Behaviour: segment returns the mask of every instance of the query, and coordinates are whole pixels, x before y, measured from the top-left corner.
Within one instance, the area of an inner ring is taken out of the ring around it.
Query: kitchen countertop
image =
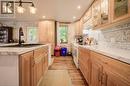
[[[48,44],[43,44],[45,45],[40,45],[29,47],[0,47],[0,55],[19,55],[33,50],[44,46],[48,46]],[[16,45],[16,43],[14,44],[4,44],[1,46],[12,45]]]
[[[92,51],[94,51],[101,54],[105,55],[114,59],[116,59],[126,63],[130,64],[130,51],[129,50],[125,50],[121,49],[113,48],[104,47],[96,45],[95,46],[93,45],[94,46],[82,45],[77,45],[84,48],[89,49]]]

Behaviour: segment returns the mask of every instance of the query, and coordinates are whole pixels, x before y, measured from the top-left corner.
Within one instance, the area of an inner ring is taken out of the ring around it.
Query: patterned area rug
[[[88,85],[85,80],[82,74],[79,69],[77,69],[73,61],[72,57],[68,56],[66,57],[54,57],[54,61],[52,65],[49,67],[49,70],[67,70],[71,79],[72,83],[72,86],[88,86]]]

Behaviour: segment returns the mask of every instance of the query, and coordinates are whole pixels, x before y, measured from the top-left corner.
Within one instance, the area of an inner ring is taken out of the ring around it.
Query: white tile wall
[[[120,25],[110,28],[98,31],[93,31],[92,33],[94,34],[93,37],[98,40],[98,44],[105,47],[110,47],[123,49],[128,50],[130,50],[130,22]]]

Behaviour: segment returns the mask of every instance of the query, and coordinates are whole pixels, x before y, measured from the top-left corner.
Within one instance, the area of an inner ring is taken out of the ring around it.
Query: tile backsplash
[[[120,48],[121,49],[130,50],[130,22],[123,24],[109,28],[101,30],[95,31],[93,31],[93,35],[94,33],[93,37],[98,40],[98,44],[105,47]]]

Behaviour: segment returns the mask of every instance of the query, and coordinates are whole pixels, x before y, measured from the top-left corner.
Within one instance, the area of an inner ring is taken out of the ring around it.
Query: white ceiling
[[[24,14],[18,14],[16,11],[16,15],[14,19],[21,20],[37,20],[42,19],[42,16],[46,16],[47,19],[52,19],[63,22],[71,22],[76,20],[80,18],[88,7],[89,7],[93,0],[30,0],[31,1],[33,1],[37,10],[36,14],[30,14],[27,6],[25,4],[24,7],[26,8],[26,12],[25,10]],[[82,6],[81,7],[81,8],[79,11],[77,8],[78,5]],[[76,19],[73,19],[73,16],[76,16]],[[29,0],[23,0],[25,1],[29,1]]]

